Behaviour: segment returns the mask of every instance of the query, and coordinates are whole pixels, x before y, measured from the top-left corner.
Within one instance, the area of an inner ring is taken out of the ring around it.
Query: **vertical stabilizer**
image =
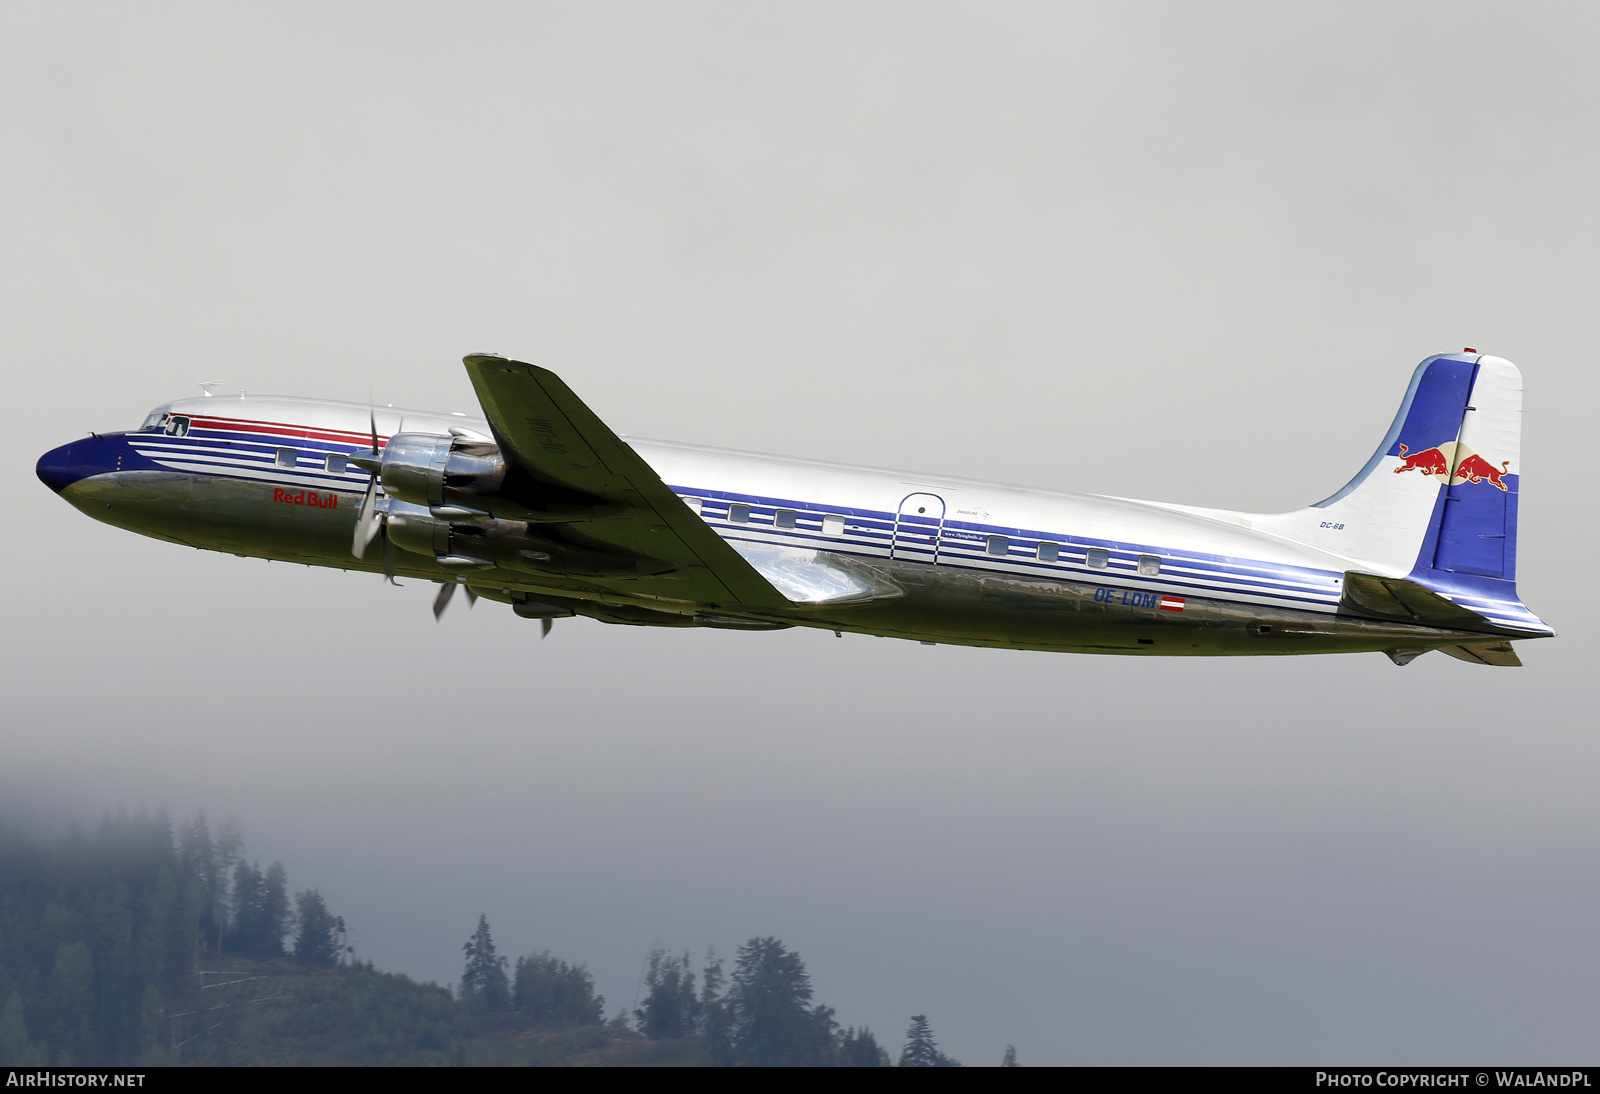
[[[1351,482],[1328,499],[1296,512],[1256,519],[1257,527],[1352,560],[1352,569],[1392,577],[1406,577],[1501,626],[1543,634],[1553,633],[1521,604],[1515,589],[1517,508],[1520,479],[1521,376],[1514,364],[1499,357],[1462,354],[1432,356],[1418,366],[1392,427],[1373,456]]]

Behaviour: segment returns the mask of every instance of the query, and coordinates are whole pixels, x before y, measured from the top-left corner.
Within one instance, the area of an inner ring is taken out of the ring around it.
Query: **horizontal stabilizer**
[[[1502,667],[1521,667],[1522,663],[1509,641],[1495,644],[1477,644],[1440,647],[1441,652],[1457,659],[1471,663]]]
[[[1498,630],[1495,624],[1481,615],[1457,604],[1411,580],[1351,571],[1345,574],[1340,610],[1350,614],[1453,630],[1486,631]]]

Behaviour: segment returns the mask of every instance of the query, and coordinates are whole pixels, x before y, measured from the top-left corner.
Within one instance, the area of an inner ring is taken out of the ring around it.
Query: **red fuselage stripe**
[[[370,440],[370,434],[346,431],[325,430],[286,424],[232,419],[193,417],[191,421],[191,428],[276,434],[282,436],[348,443],[357,443]],[[389,438],[379,435],[379,445],[384,445]]]

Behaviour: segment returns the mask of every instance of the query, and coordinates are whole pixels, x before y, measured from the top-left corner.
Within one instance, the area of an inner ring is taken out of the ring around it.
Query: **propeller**
[[[382,466],[382,454],[376,429],[375,410],[369,399],[369,424],[371,443],[371,452],[351,454],[350,461],[369,471],[369,483],[360,508],[355,526],[352,544],[352,555],[361,560],[373,540],[381,535],[383,539],[382,570],[387,583],[400,587],[395,579],[396,565],[395,547],[385,532],[384,515],[378,510],[376,494]],[[403,419],[397,432],[403,431]]]
[[[377,474],[373,473],[363,499],[355,526],[352,547],[352,552],[355,558],[362,559],[368,547],[381,530],[380,520],[376,507]]]
[[[438,621],[454,595],[457,586],[456,582],[445,582],[436,596],[433,605],[433,613],[436,621]],[[469,609],[476,603],[480,595],[470,586],[465,586]]]
[[[376,495],[381,464],[381,451],[379,447],[375,421],[375,409],[369,406],[369,419],[371,435],[371,456],[357,464],[369,466],[369,482],[357,518],[352,546],[352,552],[355,558],[362,559],[368,546],[381,530],[380,518],[376,506]],[[386,539],[385,561],[387,574],[388,551]]]
[[[377,507],[377,491],[382,468],[383,454],[376,427],[375,406],[369,399],[369,426],[371,451],[351,454],[350,461],[369,471],[369,482],[358,513],[352,540],[352,555],[361,560],[375,539],[382,537],[382,571],[386,582],[400,587],[396,579],[396,548],[386,529],[386,515]],[[434,618],[438,622],[454,595],[457,582],[447,581],[442,584],[432,606]],[[466,590],[469,608],[478,600],[479,594],[469,585]],[[404,420],[402,416],[395,433],[404,432]],[[549,633],[550,621],[545,619],[544,634]]]

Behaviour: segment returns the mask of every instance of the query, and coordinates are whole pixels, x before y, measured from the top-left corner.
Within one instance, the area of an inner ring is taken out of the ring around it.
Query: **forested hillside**
[[[753,938],[737,949],[731,969],[709,952],[697,972],[688,953],[651,952],[638,1008],[609,1017],[587,968],[540,951],[511,960],[497,952],[486,916],[463,946],[464,966],[458,994],[353,960],[343,924],[314,889],[291,894],[285,867],[246,859],[242,832],[229,824],[212,831],[203,814],[175,832],[164,812],[106,815],[93,834],[77,829],[55,840],[36,839],[13,827],[0,829],[0,1065],[178,1065],[889,1066],[890,1055],[867,1028],[841,1027],[832,1008],[816,1002],[802,958],[774,938]],[[899,1066],[960,1066],[938,1049],[924,1016],[916,1015],[898,1057]]]

